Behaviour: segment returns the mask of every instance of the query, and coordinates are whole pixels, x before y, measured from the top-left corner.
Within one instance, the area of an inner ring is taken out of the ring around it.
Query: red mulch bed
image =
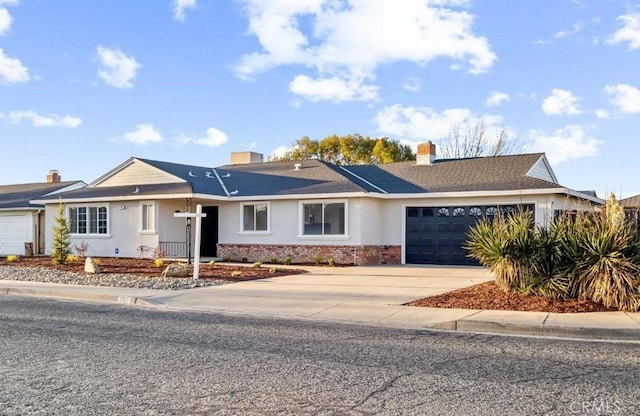
[[[260,267],[255,268],[250,265],[244,266],[217,263],[213,266],[206,263],[201,263],[199,274],[200,279],[211,279],[233,281],[246,281],[281,276],[306,273],[304,269],[280,268],[275,265],[265,264]],[[101,274],[130,274],[154,277],[159,277],[168,264],[175,263],[175,261],[166,261],[162,267],[155,267],[153,259],[126,258],[106,258],[94,258],[99,264]],[[25,267],[42,267],[66,271],[84,273],[84,260],[80,259],[72,263],[60,265],[54,265],[49,257],[21,257],[15,262],[7,262],[5,258],[0,258],[0,266]],[[231,273],[238,270],[243,274],[237,277],[232,277]],[[269,272],[272,267],[276,269],[275,273]]]
[[[494,282],[487,282],[481,284],[443,294],[425,298],[410,302],[405,305],[424,307],[493,310],[532,311],[563,313],[609,311],[616,310],[606,308],[601,304],[586,300],[556,300],[534,295],[523,295],[515,293],[508,293],[499,288]]]

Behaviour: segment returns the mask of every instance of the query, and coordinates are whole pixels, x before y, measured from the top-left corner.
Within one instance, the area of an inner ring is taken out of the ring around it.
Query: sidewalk
[[[491,280],[490,274],[483,268],[471,268],[370,266],[342,268],[310,267],[308,274],[234,283],[217,286],[177,291],[81,286],[0,280],[0,294],[22,295],[120,303],[174,311],[197,311],[239,315],[299,319],[320,322],[332,322],[420,330],[426,329],[579,338],[640,341],[640,313],[607,312],[564,314],[550,313],[426,308],[401,306],[402,303]]]

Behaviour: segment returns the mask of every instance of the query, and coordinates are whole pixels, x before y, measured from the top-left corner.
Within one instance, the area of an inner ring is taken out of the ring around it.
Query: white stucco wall
[[[147,232],[141,232],[140,201],[127,201],[123,202],[114,202],[99,204],[108,208],[108,233],[104,235],[71,235],[71,241],[72,253],[74,245],[79,245],[84,241],[89,245],[87,253],[88,256],[115,256],[115,250],[118,249],[118,257],[139,257],[141,253],[139,247],[144,247],[142,255],[146,257],[153,257],[153,251],[158,244],[158,236],[157,231]],[[57,205],[47,205],[45,221],[46,231],[46,241],[45,252],[50,255],[52,248],[52,230],[54,226],[58,208]],[[92,204],[67,204],[66,208],[78,206],[88,206]],[[156,231],[158,226],[158,218],[156,214]]]
[[[342,245],[346,244],[355,245],[361,244],[362,233],[360,225],[363,209],[367,212],[376,212],[369,201],[363,204],[359,199],[341,199],[309,200],[302,200],[306,202],[346,202],[347,220],[345,226],[347,235],[315,236],[300,236],[301,215],[300,200],[276,200],[269,203],[270,228],[269,232],[255,232],[249,233],[241,232],[241,223],[240,202],[220,204],[219,242],[229,244],[291,244],[314,245]],[[253,201],[242,201],[247,204]],[[263,201],[256,201],[256,203],[263,203]]]

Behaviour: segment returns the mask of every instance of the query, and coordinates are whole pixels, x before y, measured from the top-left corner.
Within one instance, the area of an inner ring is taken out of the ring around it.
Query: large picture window
[[[242,232],[266,232],[269,230],[268,219],[268,204],[264,203],[259,204],[244,204],[241,206],[242,212]]]
[[[69,214],[70,230],[72,234],[85,234],[104,235],[108,234],[108,212],[106,206],[81,206],[77,207],[69,207]]]
[[[303,235],[345,235],[346,213],[344,202],[320,202],[316,203],[302,203],[303,225]]]

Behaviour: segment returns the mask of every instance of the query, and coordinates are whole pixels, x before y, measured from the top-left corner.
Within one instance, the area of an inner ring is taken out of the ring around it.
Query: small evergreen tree
[[[64,204],[60,202],[58,209],[58,213],[55,219],[55,224],[52,230],[53,235],[52,246],[53,247],[51,256],[53,264],[63,264],[66,260],[67,256],[71,253],[70,229],[66,218]]]

